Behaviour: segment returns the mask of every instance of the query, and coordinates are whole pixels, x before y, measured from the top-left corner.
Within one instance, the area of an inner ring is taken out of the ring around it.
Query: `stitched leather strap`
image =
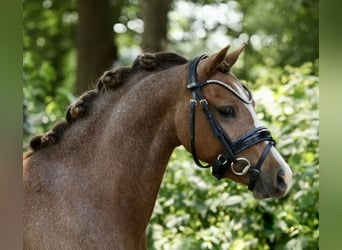
[[[202,168],[208,168],[211,166],[209,165],[203,165],[198,158],[195,143],[196,134],[195,131],[196,131],[195,126],[196,112],[197,100],[202,98],[204,99],[200,91],[200,88],[206,85],[206,82],[198,82],[197,79],[197,68],[199,61],[207,57],[207,55],[200,55],[202,56],[196,58],[192,61],[189,64],[188,76],[188,80],[189,84],[187,85],[187,89],[192,91],[192,98],[189,103],[190,113],[190,136],[191,152],[194,160],[197,165]]]
[[[274,144],[273,140],[272,142],[271,140],[266,146],[256,165],[252,170],[248,187],[249,190],[252,191],[254,189],[255,185],[260,173],[260,169],[264,161],[270,150]]]

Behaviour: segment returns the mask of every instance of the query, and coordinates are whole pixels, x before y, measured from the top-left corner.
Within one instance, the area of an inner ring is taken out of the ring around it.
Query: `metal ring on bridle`
[[[245,158],[238,158],[237,157],[236,162],[232,162],[231,165],[231,169],[233,173],[240,176],[246,174],[251,166],[250,162]],[[243,162],[247,163],[247,164],[243,169],[241,172],[237,171],[236,169],[235,171],[234,165],[239,162]]]
[[[223,155],[221,153],[219,156],[218,154],[217,161],[218,159],[221,163],[221,165],[226,165],[228,161],[229,160],[225,159]]]

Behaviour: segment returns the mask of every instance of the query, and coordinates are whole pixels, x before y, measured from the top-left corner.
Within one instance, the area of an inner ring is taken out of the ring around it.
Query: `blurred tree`
[[[24,137],[26,142],[30,134],[40,133],[47,130],[56,120],[63,116],[65,108],[74,99],[73,94],[79,94],[89,88],[90,83],[94,81],[103,71],[111,66],[117,55],[117,51],[114,38],[113,23],[119,19],[125,1],[121,0],[81,1],[72,0],[66,2],[46,0],[42,1],[24,0],[23,5],[23,54],[24,108]]]
[[[61,107],[65,108],[73,98],[70,92],[74,83],[75,78],[74,73],[75,65],[74,61],[75,49],[75,34],[77,19],[75,1],[53,1],[47,0],[41,1],[23,0],[23,7],[23,80],[24,86],[23,90],[24,94],[24,138],[26,142],[29,135],[45,131],[58,118],[62,116]]]
[[[141,0],[141,7],[142,15],[144,22],[144,31],[142,37],[142,50],[151,52],[155,52],[162,51],[166,49],[167,41],[167,31],[168,17],[168,13],[170,9],[172,0]]]
[[[116,2],[114,9],[110,0],[100,0],[96,1],[88,0],[77,0],[78,23],[77,36],[77,80],[74,89],[74,93],[78,95],[89,89],[89,85],[95,81],[101,74],[105,70],[109,68],[117,57],[117,47],[114,42],[114,38],[113,23],[118,20],[121,13],[122,1]]]
[[[24,83],[34,85],[35,87],[43,90],[44,94],[38,96],[40,101],[47,95],[54,95],[57,88],[63,84],[67,78],[66,73],[63,69],[65,69],[65,61],[75,46],[75,31],[77,18],[75,10],[75,1],[62,2],[58,1],[41,1],[23,0],[23,42],[24,58],[23,62],[24,78]]]

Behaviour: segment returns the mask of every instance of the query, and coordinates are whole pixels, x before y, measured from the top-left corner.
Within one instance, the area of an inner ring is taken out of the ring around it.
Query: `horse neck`
[[[127,92],[118,93],[116,96],[109,92],[103,94],[96,103],[88,121],[83,124],[79,120],[81,128],[76,125],[74,131],[69,131],[68,137],[77,147],[79,154],[78,164],[82,163],[82,168],[88,167],[91,174],[90,180],[93,179],[95,184],[103,186],[97,190],[102,190],[103,194],[96,196],[106,197],[106,201],[111,200],[109,204],[113,204],[113,198],[115,205],[111,211],[117,224],[131,229],[136,228],[139,232],[144,231],[151,215],[167,163],[174,148],[179,144],[174,127],[174,115],[176,108],[178,92],[184,89],[176,79],[172,81],[175,77],[175,68],[146,77],[141,81],[130,86]],[[75,162],[75,154],[73,154],[73,162]],[[75,152],[75,149],[68,151]]]

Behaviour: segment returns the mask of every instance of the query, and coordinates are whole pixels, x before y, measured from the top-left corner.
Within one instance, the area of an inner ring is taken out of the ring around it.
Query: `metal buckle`
[[[189,102],[191,104],[197,105],[197,100],[193,99],[190,99]]]
[[[225,158],[221,153],[219,156],[218,154],[217,161],[218,159],[221,163],[221,165],[223,165],[227,164],[228,160],[226,159]]]
[[[245,158],[237,158],[235,164],[233,161],[231,164],[231,169],[234,174],[241,176],[247,173],[249,169],[251,166],[250,162]],[[240,172],[239,173],[236,169],[235,171],[234,165],[239,162],[244,162],[248,164],[243,168],[244,169]]]
[[[200,103],[201,105],[204,104],[208,105],[208,103],[206,99],[204,98],[205,99],[200,99]]]
[[[192,82],[188,84],[186,85],[188,86],[186,86],[188,90],[192,90],[194,88],[198,87],[197,84],[197,82]]]

